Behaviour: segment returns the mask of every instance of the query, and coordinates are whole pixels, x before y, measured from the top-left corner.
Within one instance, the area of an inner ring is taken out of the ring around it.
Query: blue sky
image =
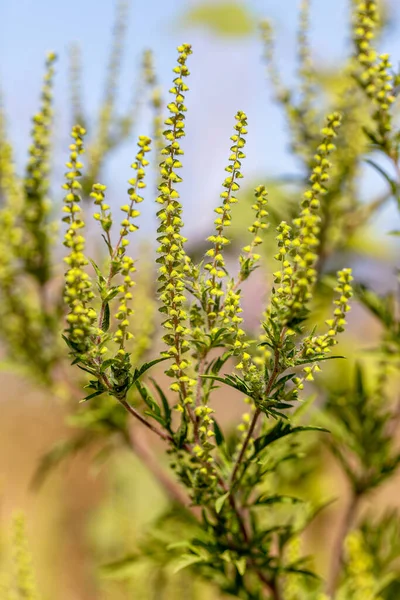
[[[210,220],[212,208],[218,200],[219,186],[224,177],[224,168],[229,152],[229,140],[235,112],[239,109],[248,113],[249,129],[246,164],[243,172],[251,179],[256,175],[277,174],[295,169],[296,165],[288,154],[286,128],[281,110],[273,104],[261,57],[262,48],[257,36],[240,40],[218,39],[204,29],[185,29],[178,24],[184,11],[197,4],[197,0],[132,0],[129,18],[127,44],[120,87],[120,108],[128,104],[141,51],[148,46],[154,50],[160,79],[167,90],[176,55],[175,47],[183,41],[191,41],[194,51],[190,64],[191,76],[189,85],[187,131],[184,182],[181,186],[189,229],[202,230]],[[10,133],[16,148],[18,163],[22,166],[25,159],[31,116],[37,108],[45,53],[51,49],[58,53],[56,92],[57,133],[55,143],[62,163],[63,150],[68,142],[68,117],[67,53],[70,42],[79,42],[82,49],[85,79],[84,96],[89,115],[95,115],[103,92],[104,71],[109,49],[115,2],[111,0],[0,0],[0,80],[10,124]],[[349,41],[348,8],[349,0],[314,0],[312,12],[312,49],[317,60],[327,65],[335,65],[346,53]],[[279,64],[284,79],[293,77],[299,0],[247,0],[246,5],[256,18],[270,17],[276,26]],[[103,178],[115,203],[122,204],[134,148],[133,142],[127,144],[114,155]],[[384,48],[400,59],[400,37],[397,25],[386,39]],[[139,133],[148,133],[149,123],[145,118]]]

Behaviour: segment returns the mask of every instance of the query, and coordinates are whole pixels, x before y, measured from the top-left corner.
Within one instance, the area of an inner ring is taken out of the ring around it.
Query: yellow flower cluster
[[[252,208],[255,213],[255,219],[251,226],[248,227],[249,232],[253,234],[251,242],[242,248],[242,253],[239,258],[240,266],[239,284],[246,279],[254,268],[255,263],[260,259],[260,255],[254,252],[255,248],[260,245],[263,241],[260,234],[268,228],[268,224],[266,221],[268,214],[266,209],[268,202],[268,193],[264,185],[259,185],[255,190],[255,201]]]
[[[249,275],[254,268],[255,263],[259,260],[260,255],[254,253],[254,249],[262,243],[262,239],[259,234],[268,227],[266,220],[268,214],[266,210],[267,202],[267,192],[264,186],[260,185],[255,190],[255,201],[252,207],[256,214],[254,222],[248,229],[253,235],[251,243],[242,248],[242,253],[239,258],[240,268],[240,272],[237,281],[231,280],[228,285],[224,302],[218,314],[222,324],[228,331],[232,338],[232,348],[235,355],[240,357],[240,361],[236,368],[243,371],[246,374],[254,374],[257,370],[250,356],[246,351],[250,344],[244,338],[245,332],[241,325],[244,319],[241,317],[242,309],[240,304],[241,296],[239,286]]]
[[[374,575],[374,569],[373,558],[366,550],[362,535],[358,530],[350,534],[347,538],[345,544],[347,552],[347,577],[345,583],[337,594],[338,600],[347,600],[348,597],[354,600],[383,600],[379,594],[379,585]]]
[[[25,204],[22,214],[25,236],[23,248],[23,255],[27,271],[33,275],[42,285],[50,278],[49,233],[47,223],[47,218],[50,206],[46,197],[49,186],[49,180],[51,136],[51,129],[53,117],[52,100],[52,89],[54,73],[54,63],[57,56],[53,53],[49,53],[46,62],[46,70],[41,98],[41,109],[33,118],[33,127],[31,133],[32,143],[29,149],[29,155],[24,182]]]
[[[130,200],[130,204],[122,206],[121,209],[126,215],[121,224],[120,237],[120,241],[117,245],[117,250],[116,255],[111,258],[120,262],[123,281],[119,287],[120,297],[120,302],[116,316],[118,323],[118,327],[114,338],[119,346],[118,355],[125,356],[125,342],[133,338],[133,334],[128,331],[129,321],[129,317],[133,312],[130,306],[132,295],[130,289],[134,284],[131,275],[136,271],[134,260],[130,257],[126,255],[126,249],[129,243],[127,237],[129,232],[135,232],[139,227],[131,221],[141,214],[134,206],[142,202],[143,198],[138,192],[146,187],[144,180],[145,174],[145,168],[150,162],[146,159],[146,155],[150,150],[151,139],[145,136],[139,136],[139,140],[138,144],[139,148],[135,162],[130,166],[136,171],[136,176],[130,179],[128,183],[132,186],[128,190]]]
[[[70,251],[69,255],[64,259],[68,266],[65,276],[65,290],[64,297],[70,311],[67,317],[68,325],[67,333],[71,341],[79,345],[82,352],[86,351],[89,347],[90,336],[94,331],[95,312],[90,306],[90,301],[94,295],[92,291],[90,279],[84,268],[89,263],[84,255],[85,239],[81,231],[85,224],[81,216],[80,197],[81,184],[78,180],[82,174],[80,170],[83,166],[80,160],[80,155],[84,153],[83,138],[86,132],[81,126],[75,125],[72,130],[73,142],[70,146],[70,158],[66,165],[69,170],[66,174],[66,183],[62,186],[66,192],[63,211],[66,215],[62,220],[69,224],[65,235],[64,244]]]
[[[237,180],[243,177],[241,170],[241,161],[245,156],[243,149],[246,142],[244,137],[247,132],[247,117],[244,112],[240,111],[234,116],[237,121],[234,127],[235,133],[231,137],[233,144],[230,149],[231,153],[229,160],[230,164],[225,169],[229,174],[225,179],[223,183],[224,190],[220,195],[223,200],[222,205],[216,208],[217,217],[214,221],[216,228],[216,233],[207,238],[214,246],[206,252],[206,256],[212,259],[204,265],[204,269],[209,272],[209,277],[205,283],[208,289],[209,299],[207,309],[209,324],[211,328],[216,321],[218,306],[218,299],[225,294],[222,288],[222,278],[226,277],[225,261],[223,255],[223,247],[229,244],[229,240],[224,234],[224,229],[230,226],[231,218],[231,205],[237,202],[237,197],[233,194],[238,191],[240,187]]]
[[[334,113],[327,118],[327,125],[322,130],[323,141],[318,147],[317,152],[314,157],[315,164],[310,177],[311,188],[304,193],[299,217],[293,220],[293,228],[284,222],[278,227],[278,241],[279,251],[275,258],[281,262],[281,270],[274,273],[274,281],[277,286],[271,300],[274,313],[279,314],[282,322],[288,322],[292,319],[303,309],[312,296],[311,290],[316,280],[316,263],[318,258],[317,249],[319,243],[320,217],[318,213],[320,208],[320,199],[326,192],[326,182],[328,181],[331,164],[327,157],[336,149],[333,142],[342,119],[338,113]]]
[[[97,212],[93,214],[94,219],[99,221],[103,230],[108,235],[112,225],[112,218],[111,214],[110,207],[105,201],[105,193],[107,186],[99,183],[93,184],[92,191],[90,197],[94,199],[94,204],[100,208],[100,213]]]
[[[183,80],[190,74],[186,62],[192,52],[190,44],[184,44],[178,47],[178,65],[173,69],[176,76],[170,92],[175,98],[168,105],[170,116],[164,121],[168,128],[164,133],[168,145],[161,151],[164,158],[160,166],[161,179],[157,201],[162,207],[157,214],[160,224],[158,230],[159,252],[160,258],[156,261],[160,264],[159,273],[159,289],[162,306],[161,310],[166,316],[163,326],[167,331],[163,338],[169,348],[168,353],[175,361],[167,373],[176,380],[170,388],[179,393],[181,404],[191,404],[193,400],[193,386],[197,382],[188,375],[189,361],[182,357],[189,349],[189,344],[185,338],[189,332],[186,325],[187,315],[184,309],[185,296],[184,291],[185,287],[186,257],[183,245],[186,240],[181,234],[183,223],[181,218],[182,208],[175,185],[183,180],[176,171],[183,166],[179,159],[183,152],[179,140],[185,135],[184,126],[186,108],[184,101],[188,87]]]
[[[304,339],[300,349],[299,356],[305,359],[314,359],[319,356],[323,357],[326,354],[330,352],[331,347],[337,344],[337,334],[343,332],[347,323],[346,318],[346,313],[351,310],[350,302],[353,292],[351,282],[353,281],[352,270],[348,268],[338,272],[337,277],[337,283],[335,290],[339,297],[334,300],[335,308],[332,319],[325,321],[329,328],[328,332],[319,336],[309,336]],[[303,369],[305,374],[304,378],[297,378],[293,381],[298,389],[302,389],[304,380],[309,381],[313,381],[313,374],[321,369],[315,362],[312,366],[308,366]]]
[[[355,13],[354,32],[354,40],[356,47],[357,60],[360,66],[360,72],[355,73],[359,82],[367,95],[377,107],[373,117],[377,124],[378,140],[386,150],[390,149],[388,135],[392,128],[392,118],[389,110],[395,99],[393,92],[393,76],[390,72],[391,66],[389,54],[378,55],[373,45],[373,41],[376,36],[376,32],[379,22],[379,12],[376,0],[366,0],[358,3]]]

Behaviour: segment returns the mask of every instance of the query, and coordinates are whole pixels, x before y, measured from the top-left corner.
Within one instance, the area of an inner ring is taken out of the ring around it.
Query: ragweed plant
[[[253,238],[239,256],[239,275],[230,277],[223,254],[230,238],[231,204],[238,202],[248,118],[240,110],[236,115],[230,156],[213,233],[208,239],[210,247],[203,262],[195,265],[186,252],[182,218],[183,210],[178,190],[183,157],[188,67],[191,45],[180,45],[164,134],[165,141],[160,168],[158,227],[159,300],[163,321],[165,349],[160,357],[143,364],[132,365],[125,343],[129,338],[134,261],[126,254],[130,236],[137,228],[133,221],[139,214],[135,207],[141,199],[150,140],[140,136],[129,195],[130,203],[122,207],[125,216],[115,243],[112,239],[112,216],[105,200],[105,186],[94,184],[92,196],[100,211],[94,215],[101,225],[110,256],[109,267],[105,274],[95,263],[96,286],[91,282],[85,253],[84,226],[79,195],[84,131],[80,126],[73,127],[70,159],[67,163],[65,207],[67,226],[65,245],[71,250],[66,259],[65,299],[69,308],[65,337],[74,363],[90,373],[88,400],[108,392],[133,416],[165,442],[177,477],[186,488],[191,508],[201,507],[197,537],[188,541],[184,559],[207,577],[218,577],[220,589],[244,598],[280,597],[280,579],[287,571],[308,574],[308,570],[284,562],[285,546],[297,532],[293,523],[277,520],[271,529],[257,515],[258,507],[282,502],[285,497],[263,491],[266,475],[262,464],[271,444],[312,427],[291,425],[289,414],[305,381],[311,381],[336,342],[336,337],[344,328],[352,292],[350,268],[338,272],[335,307],[324,332],[316,334],[306,321],[316,279],[320,225],[319,211],[329,185],[331,161],[341,120],[339,113],[329,114],[317,145],[308,184],[295,219],[278,227],[276,259],[282,269],[274,274],[275,282],[262,324],[265,334],[261,344],[248,337],[242,324],[241,285],[254,269],[260,257],[255,251],[267,226],[267,193],[263,186],[256,187],[254,204],[255,220],[248,225]],[[250,417],[245,417],[243,431],[231,449],[226,443],[211,402],[218,381],[246,396],[253,409]],[[140,379],[158,361],[167,361],[166,373],[172,380],[170,389],[176,397],[171,408],[159,383],[154,382],[154,392]],[[132,405],[128,394],[135,387],[146,410]],[[222,369],[233,358],[233,372],[223,374]]]

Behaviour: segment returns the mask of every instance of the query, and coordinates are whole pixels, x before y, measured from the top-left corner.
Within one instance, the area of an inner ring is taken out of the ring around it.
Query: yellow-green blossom
[[[52,91],[54,71],[54,63],[57,56],[53,53],[49,53],[46,63],[46,71],[41,98],[41,109],[33,118],[33,127],[31,132],[32,142],[29,151],[29,157],[24,182],[25,202],[22,214],[24,232],[23,255],[27,272],[31,273],[38,281],[43,286],[51,276],[50,253],[50,234],[47,220],[50,207],[47,196],[49,185],[51,134],[53,117],[52,98]]]
[[[84,254],[85,246],[85,240],[82,230],[85,225],[82,215],[80,190],[82,186],[78,180],[82,175],[81,171],[82,165],[80,158],[84,151],[83,138],[86,130],[77,124],[72,130],[73,142],[70,146],[70,158],[66,165],[68,169],[66,175],[66,183],[62,186],[66,192],[63,211],[67,214],[63,219],[68,225],[63,244],[69,249],[69,255],[64,259],[68,267],[65,277],[65,285],[64,298],[70,310],[67,316],[68,327],[66,331],[67,335],[72,342],[78,345],[79,349],[84,353],[90,346],[90,337],[94,332],[94,324],[96,315],[89,303],[94,296],[89,276],[85,269],[88,261]]]
[[[233,144],[230,149],[231,153],[229,160],[230,164],[224,169],[230,174],[224,179],[223,186],[225,189],[220,195],[223,200],[222,205],[215,209],[217,217],[214,221],[216,232],[206,239],[213,244],[213,247],[206,252],[206,256],[212,259],[204,265],[204,269],[208,271],[209,277],[206,282],[209,299],[207,305],[207,311],[209,326],[212,328],[215,322],[219,306],[219,300],[224,294],[222,287],[222,279],[227,275],[223,253],[224,247],[229,244],[229,240],[224,234],[224,230],[230,225],[231,217],[231,205],[237,202],[237,198],[234,194],[241,188],[237,180],[243,177],[241,170],[241,162],[245,155],[243,151],[246,142],[244,137],[247,132],[247,116],[240,110],[235,117],[237,122],[234,127],[235,132],[231,137]]]
[[[189,344],[186,338],[189,332],[186,324],[187,316],[184,306],[185,300],[186,255],[183,246],[185,239],[181,233],[183,223],[181,218],[182,208],[175,185],[183,180],[176,171],[182,167],[180,159],[183,153],[179,140],[185,135],[184,124],[186,108],[184,101],[188,88],[184,81],[189,74],[186,62],[188,57],[192,52],[190,45],[184,44],[178,47],[178,65],[173,69],[176,75],[173,86],[170,91],[174,98],[168,105],[170,116],[164,121],[168,129],[163,133],[168,145],[162,150],[163,160],[160,166],[161,181],[157,201],[162,207],[157,214],[160,224],[158,229],[159,255],[159,290],[162,306],[161,310],[166,316],[163,326],[167,331],[163,338],[169,348],[168,353],[175,361],[167,373],[176,379],[170,388],[179,393],[181,403],[190,405],[193,401],[193,387],[196,381],[188,375],[189,361],[183,355],[189,350]]]
[[[294,219],[292,227],[284,222],[278,227],[278,241],[279,251],[275,257],[281,264],[281,270],[274,273],[274,281],[276,286],[271,301],[271,315],[273,319],[279,318],[285,325],[303,310],[312,296],[312,289],[317,277],[316,265],[318,258],[317,252],[319,243],[320,219],[319,214],[321,199],[326,192],[326,184],[329,178],[329,172],[331,165],[328,157],[336,149],[333,141],[337,134],[341,119],[339,113],[334,113],[327,118],[327,125],[321,131],[323,138],[314,157],[314,166],[310,177],[311,187],[304,193],[299,217]]]

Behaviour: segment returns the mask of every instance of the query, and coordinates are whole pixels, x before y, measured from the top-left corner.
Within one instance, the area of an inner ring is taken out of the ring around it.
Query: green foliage
[[[380,485],[394,473],[400,461],[400,454],[396,448],[393,436],[393,427],[397,418],[397,410],[390,407],[390,399],[385,393],[383,383],[380,379],[376,389],[368,389],[365,374],[361,365],[356,365],[353,384],[341,390],[339,386],[328,395],[326,407],[328,422],[332,435],[330,442],[331,450],[340,462],[351,483],[355,495],[364,495]]]

